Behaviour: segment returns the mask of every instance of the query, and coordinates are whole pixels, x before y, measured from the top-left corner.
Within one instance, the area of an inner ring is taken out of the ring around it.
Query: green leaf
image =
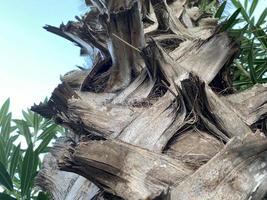
[[[231,1],[233,4],[237,9],[242,9],[240,11],[245,20],[249,23],[250,23],[250,21],[249,17],[246,12],[246,11],[242,5],[239,1],[240,0],[231,0]]]
[[[43,192],[39,192],[38,196],[36,200],[49,200],[48,196],[46,196],[48,195]]]
[[[20,135],[13,135],[15,136],[11,136],[6,143],[4,148],[6,149],[4,149],[6,156],[7,160],[10,156],[11,151],[13,147],[15,147],[14,143],[19,136]],[[1,150],[1,146],[0,148]]]
[[[46,136],[47,135],[57,131],[57,127],[58,127],[56,124],[52,124],[52,125],[43,130],[43,131],[38,138],[39,141],[40,139],[43,140]]]
[[[16,200],[16,199],[7,194],[3,193],[0,193],[0,199],[3,200]]]
[[[19,133],[24,136],[28,145],[30,145],[32,142],[31,138],[32,138],[29,127],[26,121],[22,120],[13,120],[16,124],[19,130]]]
[[[19,135],[13,135],[15,136],[11,136],[9,139],[10,142],[13,143],[18,139]]]
[[[12,114],[10,113],[6,115],[7,116],[3,118],[2,121],[1,134],[3,137],[4,141],[7,141],[9,137],[11,130],[11,122]]]
[[[248,0],[245,0],[244,5],[245,10],[247,10],[248,6]]]
[[[11,150],[14,145],[11,140],[8,140],[6,146],[6,158],[8,159],[10,156]]]
[[[10,103],[10,99],[8,98],[3,104],[0,110],[0,124],[2,124],[3,117],[4,118],[7,114],[9,109]]]
[[[254,59],[255,64],[259,65],[263,64],[266,64],[267,60],[267,59]]]
[[[256,83],[257,78],[256,77],[256,73],[254,67],[254,63],[253,48],[253,42],[252,40],[251,48],[249,52],[248,53],[248,62],[249,70],[251,78],[251,81],[254,83]]]
[[[33,119],[30,113],[31,112],[27,112],[23,110],[22,113],[24,118],[29,125],[29,126],[33,127]]]
[[[10,133],[14,132],[17,128],[16,126],[11,126],[10,131]]]
[[[266,62],[259,66],[259,70],[257,71],[258,73],[257,77],[258,81],[260,78],[261,80],[263,76],[267,71],[267,60]]]
[[[249,86],[253,84],[252,83],[251,81],[237,81],[232,84],[235,86],[241,86],[245,85]]]
[[[258,0],[253,0],[249,10],[249,15],[252,16],[253,12],[254,12],[256,7],[258,3]]]
[[[36,135],[39,129],[40,122],[41,120],[38,114],[36,113],[34,113],[33,118],[33,122],[34,132]]]
[[[238,9],[237,9],[225,23],[225,25],[224,23],[220,30],[222,32],[227,30],[235,25],[237,16],[238,16],[241,10],[240,8]]]
[[[261,43],[265,49],[266,51],[267,49],[267,43],[266,36],[267,38],[265,31],[261,29],[262,28],[256,25],[256,27],[253,22],[250,19],[248,15],[242,5],[238,0],[231,0],[234,5],[238,8],[241,8],[241,13],[243,17],[251,27],[252,30],[249,32],[252,32],[257,38]]]
[[[240,40],[241,40],[241,43],[245,41],[243,40],[245,40],[243,36],[248,27],[248,25],[246,25],[246,26],[240,29],[231,29],[228,31],[230,36],[234,37],[234,39],[235,37],[237,41]],[[243,48],[244,50],[244,47]]]
[[[19,158],[17,170],[20,180],[22,176],[22,172],[23,158],[21,153],[19,156]],[[21,181],[19,181],[20,186],[21,188]],[[17,176],[14,176],[13,179],[14,181],[14,178]]]
[[[42,151],[42,153],[47,153],[51,152],[51,151],[53,147],[45,147]]]
[[[265,32],[261,27],[257,26],[250,25],[252,26],[252,32],[255,36],[260,42],[264,48],[266,51],[267,49],[267,36]]]
[[[44,119],[42,124],[40,125],[40,129],[44,129],[48,127],[49,125],[53,124],[53,121],[49,119]]]
[[[1,161],[0,164],[0,183],[4,186],[9,190],[11,191],[13,190],[13,186],[11,178],[8,173],[5,167]]]
[[[2,136],[0,134],[0,162],[4,164],[5,166],[7,163],[6,148],[6,144]]]
[[[267,13],[267,9],[266,7],[260,16],[256,25],[257,26],[259,26],[263,24],[266,19]]]
[[[56,131],[54,131],[57,126],[58,125],[53,125],[51,126],[47,129],[46,134],[43,135],[42,140],[42,141],[36,150],[35,150],[37,154],[42,153],[45,148],[47,147],[51,140],[55,137]]]
[[[225,8],[227,1],[224,1],[218,9],[214,17],[220,19],[225,9]]]
[[[10,176],[13,177],[15,173],[16,169],[17,168],[20,156],[20,144],[16,147],[15,148],[12,155],[11,160],[10,168],[9,173],[10,171]]]
[[[33,183],[33,175],[36,174],[37,167],[38,161],[38,157],[34,151],[33,150],[33,146],[31,142],[26,152],[22,163],[21,177],[21,195],[24,196],[29,194],[30,192],[30,188],[32,187]]]

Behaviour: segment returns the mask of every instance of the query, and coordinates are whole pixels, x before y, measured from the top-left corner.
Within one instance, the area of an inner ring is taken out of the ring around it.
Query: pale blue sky
[[[65,22],[86,11],[86,7],[83,4],[83,0],[14,0],[10,1],[4,0],[0,0],[0,91],[0,105],[6,98],[11,97],[11,108],[15,116],[19,116],[21,110],[31,106],[35,102],[41,102],[47,95],[48,97],[59,82],[59,76],[75,68],[75,65],[83,65],[84,59],[79,56],[79,48],[75,47],[72,43],[57,36],[45,31],[42,27],[46,24],[54,25],[58,26],[61,22]]]
[[[39,103],[47,96],[49,97],[54,88],[59,82],[59,76],[75,68],[75,65],[84,65],[84,59],[79,56],[79,49],[66,40],[45,31],[42,27],[46,24],[58,26],[62,22],[66,22],[71,19],[74,19],[74,15],[79,15],[86,11],[86,7],[83,3],[83,0],[0,0],[0,104],[9,97],[11,98],[11,109],[16,117],[20,116],[21,110],[31,106],[34,102]],[[267,0],[259,0],[260,4],[256,11],[259,15],[266,6]]]

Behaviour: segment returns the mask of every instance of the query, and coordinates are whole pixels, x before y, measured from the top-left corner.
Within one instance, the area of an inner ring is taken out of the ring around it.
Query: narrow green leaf
[[[15,173],[16,169],[17,168],[20,156],[20,144],[16,147],[15,146],[11,159],[10,170],[9,170],[11,178],[12,177],[13,177]]]
[[[255,23],[255,17],[253,16],[250,21],[250,25],[254,25]]]
[[[42,137],[42,141],[35,151],[37,154],[42,153],[45,148],[47,147],[50,142],[55,136],[56,132],[54,131],[55,127],[54,129],[50,129],[50,131],[46,131],[48,132],[43,136],[45,137]],[[53,126],[54,128],[54,125],[50,126],[52,127]]]
[[[18,128],[16,126],[11,126],[10,133],[12,133]]]
[[[247,14],[245,9],[242,5],[239,0],[231,0],[231,1],[233,4],[237,9],[242,9],[240,11],[245,20],[249,23],[250,23],[250,20],[248,15]]]
[[[267,49],[267,41],[266,37],[267,37],[265,32],[260,28],[262,27],[256,26],[255,26],[253,22],[250,19],[248,15],[242,5],[238,0],[231,0],[234,5],[238,8],[241,8],[241,13],[243,17],[251,27],[252,31],[249,32],[252,32],[254,34],[261,43],[265,49],[266,51]]]
[[[260,16],[256,25],[256,26],[260,26],[261,25],[265,22],[267,14],[267,9],[266,7]]]
[[[0,184],[1,184],[7,188],[7,189],[11,191],[13,190],[13,186],[11,178],[2,162],[0,162]]]
[[[21,192],[22,196],[29,194],[29,189],[31,188],[33,181],[33,174],[35,174],[37,169],[38,159],[37,155],[36,154],[33,150],[33,147],[31,143],[30,144],[26,152],[22,163],[21,178]]]
[[[0,199],[3,200],[16,200],[16,199],[7,194],[3,193],[0,193]]]
[[[26,121],[22,120],[13,120],[16,124],[19,130],[19,133],[24,136],[28,145],[29,145],[32,143],[31,136],[32,138],[29,127]]]
[[[44,119],[41,125],[40,124],[40,129],[44,129],[48,127],[49,125],[53,124],[52,120],[48,119]]]
[[[266,63],[267,59],[267,58],[265,59],[257,58],[255,59],[254,60],[255,64],[259,64],[258,65]]]
[[[241,10],[240,8],[236,10],[231,16],[223,25],[220,30],[222,32],[227,30],[233,26],[235,25],[237,16],[238,16]]]
[[[33,117],[33,121],[34,133],[37,134],[39,127],[40,123],[40,119],[38,114],[36,113],[34,113]]]
[[[256,7],[257,7],[258,1],[259,0],[253,0],[249,10],[249,15],[252,16],[253,12],[254,12]]]
[[[233,83],[234,86],[238,86],[249,85],[249,86],[253,84],[252,83],[251,81],[238,81]]]
[[[2,120],[7,114],[9,109],[10,103],[10,99],[8,98],[3,104],[0,110],[0,124],[2,124]]]
[[[13,143],[18,139],[19,135],[14,135],[10,137],[9,140],[9,141]]]
[[[231,36],[237,39],[238,40],[242,40],[239,42],[243,43],[245,39],[243,36],[248,27],[248,25],[247,25],[241,29],[232,29],[228,31],[230,36]]]
[[[254,61],[253,50],[253,40],[251,46],[249,53],[248,51],[248,65],[251,78],[251,81],[254,83],[256,83],[256,75],[254,67],[254,63],[253,59]]]
[[[225,9],[225,8],[227,1],[224,1],[220,6],[215,14],[215,16],[213,17],[220,19]]]
[[[260,80],[257,81],[260,83],[267,83],[267,78],[263,78]]]
[[[29,112],[27,112],[23,110],[22,113],[24,118],[27,122],[29,125],[29,126],[33,127],[33,119]]]
[[[12,148],[14,145],[11,140],[8,140],[6,146],[6,158],[8,159],[10,156]]]
[[[3,137],[4,141],[7,141],[9,137],[11,130],[11,122],[12,114],[10,113],[8,113],[2,120],[1,134]]]
[[[15,147],[14,142],[15,140],[16,142],[16,140],[19,136],[20,135],[15,135],[11,137],[10,137],[7,142],[5,146],[5,150],[6,158],[9,159],[10,159],[9,156],[10,158],[11,150]]]
[[[48,195],[43,192],[39,192],[38,196],[36,200],[49,200]]]
[[[266,72],[267,74],[267,60],[266,62],[262,64],[259,66],[259,70],[256,72],[258,73],[257,78],[258,80],[262,79],[263,76]]]
[[[264,48],[266,51],[267,49],[267,36],[265,32],[262,28],[258,26],[253,26],[252,24],[252,32],[255,36],[260,42]]]
[[[19,158],[17,170],[19,177],[20,181],[22,176],[22,171],[23,159],[22,154],[19,154]],[[14,178],[17,176],[14,176],[13,179],[14,181]],[[21,184],[19,181],[20,186],[21,188]]]
[[[43,130],[43,132],[38,136],[38,140],[40,140],[41,138],[41,140],[45,138],[46,136],[47,135],[53,133],[51,132],[56,132],[58,126],[56,124],[52,124],[52,125]]]
[[[51,151],[53,147],[45,147],[42,151],[42,153],[47,153],[51,152]]]
[[[245,10],[247,10],[248,6],[248,0],[245,0],[244,5]]]
[[[5,166],[7,163],[6,148],[6,144],[2,136],[0,134],[0,162],[4,164]]]

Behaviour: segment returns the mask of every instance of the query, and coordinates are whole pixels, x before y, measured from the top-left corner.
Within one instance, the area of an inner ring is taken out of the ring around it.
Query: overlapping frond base
[[[38,185],[51,193],[56,200],[71,199],[125,199],[130,200],[145,199],[202,200],[259,200],[265,198],[267,179],[267,142],[266,137],[267,85],[257,85],[247,91],[236,93],[232,87],[228,67],[238,51],[238,45],[228,37],[227,33],[219,31],[216,19],[194,7],[197,3],[184,0],[87,0],[90,11],[76,22],[71,22],[58,28],[50,26],[44,27],[49,31],[65,38],[79,46],[83,55],[91,54],[93,65],[90,70],[84,69],[73,71],[62,77],[62,83],[54,91],[48,103],[33,106],[32,110],[72,130],[77,137],[59,140],[50,155],[44,161],[44,168],[40,173],[37,180]]]

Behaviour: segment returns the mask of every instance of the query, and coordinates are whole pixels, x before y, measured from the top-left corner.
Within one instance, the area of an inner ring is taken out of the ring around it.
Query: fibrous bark
[[[96,195],[97,195],[99,191],[98,187],[88,180],[83,177],[73,173],[65,172],[59,170],[56,159],[51,154],[47,154],[43,161],[43,170],[39,174],[36,180],[37,185],[38,185],[44,190],[50,192],[54,200],[63,200],[61,199],[70,200],[77,200],[75,199],[84,200],[92,199]]]
[[[267,145],[265,137],[258,135],[253,135],[249,134],[241,139],[235,137],[226,145],[224,149],[213,158],[205,165],[203,166],[192,175],[182,182],[177,184],[171,191],[171,198],[179,200],[189,199],[202,200],[202,199],[209,200],[213,199],[220,200],[228,199],[232,200],[263,199],[266,194],[266,189],[262,191],[262,187],[266,186],[266,161]]]
[[[266,85],[258,85],[244,92],[223,96],[221,92],[226,91],[231,83],[221,84],[225,80],[229,79],[227,71],[230,63],[238,52],[238,46],[225,32],[220,34],[216,20],[196,7],[199,1],[171,0],[86,0],[91,10],[75,22],[71,22],[58,28],[50,26],[44,27],[49,31],[69,40],[81,48],[81,54],[91,56],[93,65],[91,69],[75,70],[61,77],[62,83],[58,85],[47,103],[33,106],[32,110],[70,129],[77,136],[57,142],[51,155],[46,158],[44,166],[37,179],[37,184],[52,194],[55,199],[149,199],[171,199],[175,200],[208,199],[242,200],[263,199],[266,195],[267,168],[266,139]],[[222,73],[226,79],[222,80]],[[58,184],[61,178],[62,184]]]
[[[166,195],[170,186],[183,180],[186,176],[191,175],[193,171],[183,163],[163,155],[158,154],[123,142],[111,140],[101,141],[96,141],[92,140],[79,143],[76,147],[68,147],[67,144],[57,144],[55,147],[56,151],[56,156],[64,154],[61,156],[57,157],[60,167],[66,171],[78,173],[84,176],[88,179],[94,182],[106,191],[113,193],[125,199],[153,199],[161,195]],[[70,148],[74,148],[74,153],[65,153]],[[64,153],[60,153],[62,150]],[[121,159],[122,156],[125,159]]]

